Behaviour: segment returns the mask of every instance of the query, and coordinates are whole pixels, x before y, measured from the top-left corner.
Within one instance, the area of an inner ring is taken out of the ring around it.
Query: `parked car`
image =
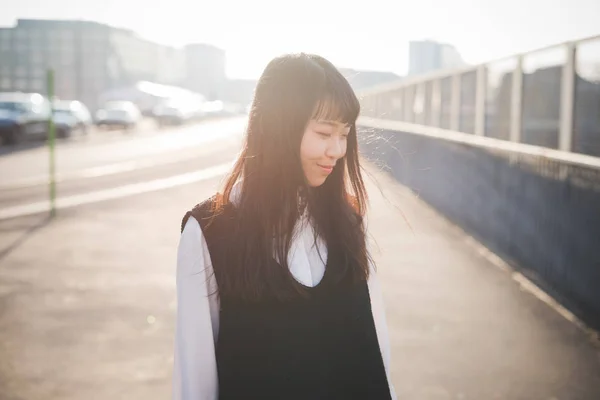
[[[69,137],[76,133],[83,134],[87,134],[93,122],[89,111],[85,105],[78,101],[57,101],[54,105],[53,119],[58,137]]]
[[[197,117],[199,107],[193,102],[189,101],[189,99],[175,99],[167,99],[155,106],[152,113],[156,121],[160,126],[171,125],[180,125],[191,121]]]
[[[100,127],[106,127],[110,128],[114,127],[118,127],[126,129],[130,129],[135,128],[140,121],[142,117],[140,110],[133,102],[127,101],[108,101],[96,114],[96,119],[95,123]]]
[[[221,116],[226,115],[226,110],[223,102],[219,100],[214,100],[212,101],[207,101],[203,103],[202,108],[205,117],[217,117]]]
[[[43,138],[47,136],[48,128],[51,115],[49,102],[45,97],[38,93],[5,92],[0,94],[0,135],[3,143],[11,144],[15,144],[27,138],[32,138],[36,137]]]

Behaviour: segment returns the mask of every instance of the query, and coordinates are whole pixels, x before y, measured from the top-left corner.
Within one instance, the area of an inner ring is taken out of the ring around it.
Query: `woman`
[[[197,205],[183,217],[177,269],[178,309],[173,382],[174,398],[179,400],[230,399],[355,399],[374,400],[395,398],[389,375],[389,345],[381,295],[367,250],[363,218],[367,199],[359,164],[355,123],[359,113],[359,102],[347,81],[331,63],[317,55],[297,54],[278,57],[268,64],[257,85],[247,128],[244,147],[226,181],[222,192]]]

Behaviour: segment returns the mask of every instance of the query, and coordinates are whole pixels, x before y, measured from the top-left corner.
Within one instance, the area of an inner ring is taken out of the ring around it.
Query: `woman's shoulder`
[[[225,200],[225,196],[222,192],[217,192],[211,196],[196,204],[187,211],[183,217],[181,223],[181,232],[182,232],[189,218],[192,217],[198,221],[203,231],[216,220],[221,220],[223,216],[228,215],[232,216],[235,214],[233,210],[238,206],[241,195],[241,181],[235,184],[230,192],[227,200]]]
[[[215,210],[217,209],[221,195],[217,193],[190,207],[185,213],[182,219],[181,224],[181,232],[183,232],[184,228],[190,217],[193,217],[202,227],[203,221],[210,218],[215,214]]]

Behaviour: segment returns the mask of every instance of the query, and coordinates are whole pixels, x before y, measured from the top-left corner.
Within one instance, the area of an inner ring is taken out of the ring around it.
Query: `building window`
[[[12,38],[11,33],[8,29],[4,31],[0,31],[2,33],[0,36],[0,51],[8,51],[10,50],[12,46],[11,47]]]
[[[55,51],[53,50],[60,46],[61,40],[61,36],[59,31],[52,30],[48,30],[46,34],[45,47],[51,51]]]
[[[29,43],[32,45],[36,45],[40,42],[43,37],[40,31],[36,29],[37,30],[31,30],[29,33]]]
[[[20,42],[16,42],[14,48],[17,53],[21,55],[25,55],[28,51],[28,45],[25,43],[18,41]]]
[[[44,77],[45,75],[45,70],[41,67],[36,67],[31,70],[31,76],[34,77]]]
[[[72,67],[74,63],[74,58],[73,60],[72,54],[63,54],[63,55],[60,60],[60,65],[63,67]]]
[[[14,71],[14,75],[17,77],[23,77],[27,76],[27,72],[24,66],[17,66]]]
[[[69,30],[62,30],[60,33],[61,37],[63,41],[72,41],[74,36],[74,32]]]
[[[27,80],[23,79],[17,79],[15,82],[16,86],[16,90],[26,90],[27,88]]]
[[[45,31],[45,36],[47,40],[48,41],[52,42],[56,42],[59,38],[59,36],[58,31],[51,29],[49,29]]]
[[[29,38],[27,37],[29,36],[27,31],[23,29],[17,29],[13,32],[15,32],[15,37],[17,40],[21,40]]]
[[[73,54],[74,52],[74,46],[72,41],[68,41],[70,42],[63,42],[61,48],[61,52],[64,54]]]
[[[35,49],[31,49],[30,54],[30,63],[35,66],[36,65],[41,65],[43,62],[43,58],[42,54],[38,51],[33,50]]]
[[[30,83],[30,88],[35,91],[41,92],[45,90],[45,83],[43,79],[32,79]]]

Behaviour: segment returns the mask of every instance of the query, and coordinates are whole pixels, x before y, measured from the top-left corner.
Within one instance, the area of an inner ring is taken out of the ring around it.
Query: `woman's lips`
[[[334,167],[333,165],[327,165],[317,164],[323,171],[327,173],[331,173]]]

